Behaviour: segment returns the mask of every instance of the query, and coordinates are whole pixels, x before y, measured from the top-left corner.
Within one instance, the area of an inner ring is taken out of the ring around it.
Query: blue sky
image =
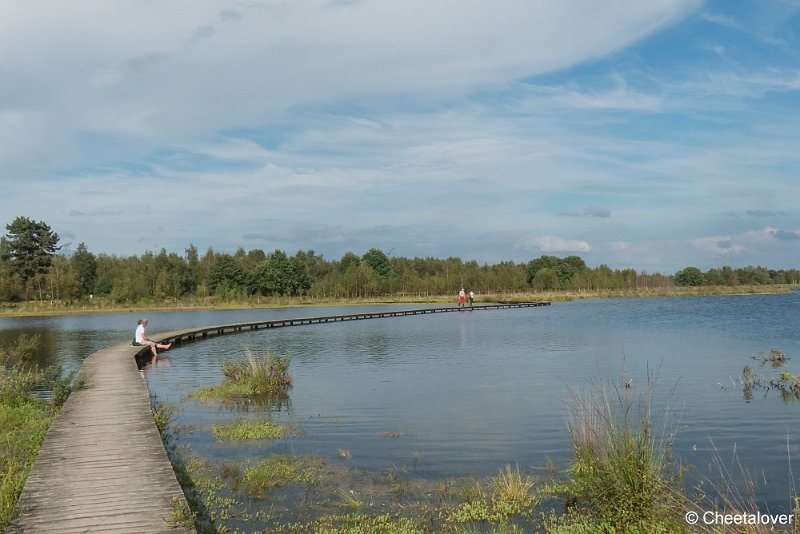
[[[312,249],[330,259],[376,247],[401,256],[457,256],[482,262],[523,261],[543,255],[580,255],[589,263],[671,273],[685,266],[764,265],[780,269],[800,265],[800,0],[720,1],[676,0],[509,0],[491,3],[474,0],[310,0],[237,3],[202,0],[60,2],[9,0],[0,9],[0,215],[4,225],[20,215],[48,222],[72,248],[83,241],[91,251],[127,255],[163,248],[181,253],[191,242],[200,249]]]

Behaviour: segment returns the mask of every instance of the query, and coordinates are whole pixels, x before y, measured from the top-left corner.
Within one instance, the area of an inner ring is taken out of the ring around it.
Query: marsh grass
[[[729,459],[725,459],[712,440],[711,445],[712,454],[709,474],[705,478],[701,487],[696,488],[700,493],[695,500],[700,504],[694,509],[701,514],[706,510],[714,510],[724,514],[738,515],[747,514],[757,514],[763,511],[756,498],[757,485],[767,483],[766,479],[757,480],[752,474],[740,461],[735,446],[731,452]],[[770,525],[727,525],[724,529],[720,528],[712,532],[723,532],[727,534],[764,534],[775,531]],[[789,502],[789,508],[796,514],[796,501],[794,485],[792,481],[791,495],[787,495]],[[702,492],[702,487],[710,487],[714,499],[708,499]],[[789,471],[791,474],[791,454],[787,437],[787,452],[789,463]],[[797,525],[793,525],[791,532],[799,532]]]
[[[268,350],[261,359],[257,359],[249,347],[245,347],[245,359],[227,361],[223,364],[222,369],[226,382],[234,384],[247,384],[252,394],[259,395],[286,393],[292,386],[293,379],[288,370],[290,363],[289,357],[278,356]]]
[[[240,441],[264,439],[275,439],[283,437],[289,434],[289,430],[285,427],[267,419],[258,419],[249,421],[245,420],[232,423],[212,426],[212,433],[217,440],[228,441]]]
[[[282,454],[277,454],[246,469],[242,478],[242,486],[248,494],[255,496],[260,495],[270,489],[297,484],[307,484],[311,485],[318,484],[321,478],[321,471],[325,461],[320,459],[308,458]]]
[[[339,498],[338,505],[343,508],[353,511],[359,511],[372,505],[373,504],[371,500],[368,502],[365,497],[363,497],[361,493],[352,489],[346,490],[341,488],[337,493]]]
[[[172,496],[170,503],[171,512],[169,517],[166,518],[167,525],[171,528],[179,528],[193,529],[195,526],[195,515],[191,510],[186,500],[181,496]]]
[[[0,364],[7,363],[18,363],[23,361],[34,353],[40,344],[41,338],[39,334],[31,334],[29,335],[24,333],[19,335],[13,347],[9,348],[0,348]]]
[[[36,400],[18,400],[11,402],[6,401],[0,402],[0,426],[3,430],[3,439],[0,443],[0,533],[4,530],[5,526],[12,520],[15,507],[47,431],[55,416],[55,411],[49,408],[44,402]]]
[[[513,469],[509,463],[491,479],[491,486],[495,496],[508,502],[515,502],[531,504],[531,491],[534,485],[534,481],[533,477],[521,473],[517,465]]]
[[[666,416],[660,429],[654,429],[651,408],[655,376],[649,373],[646,391],[640,396],[627,389],[602,385],[587,393],[573,396],[568,419],[568,428],[573,447],[574,458],[569,470],[571,478],[567,486],[567,500],[573,504],[573,511],[583,520],[588,518],[590,523],[607,525],[615,531],[636,532],[671,532],[684,530],[683,514],[686,509],[686,501],[676,467],[672,461],[672,437]]]
[[[441,504],[442,508],[438,515],[443,521],[443,525],[453,532],[464,532],[483,524],[490,524],[493,531],[505,529],[515,521],[522,521],[526,523],[537,513],[536,507],[540,500],[538,495],[533,492],[535,482],[532,476],[522,473],[518,468],[507,465],[495,475],[484,481],[477,480],[470,484],[458,486],[448,491],[451,497]],[[461,502],[455,505],[446,503],[451,500],[454,494]]]
[[[288,370],[290,363],[289,358],[276,355],[269,351],[260,359],[256,358],[249,346],[244,348],[245,357],[235,360],[230,360],[223,363],[222,371],[225,378],[222,384],[202,388],[189,394],[189,397],[201,401],[240,399],[248,399],[265,405],[276,404],[280,405],[288,400],[288,392],[291,388],[293,382],[292,375]]]
[[[156,396],[152,396],[150,400],[151,402],[151,411],[157,428],[163,440],[167,440],[168,436],[167,429],[169,425],[173,420],[177,408],[173,404],[161,402]]]
[[[314,533],[319,534],[428,534],[432,532],[417,520],[385,514],[376,516],[370,516],[356,512],[342,515],[330,515],[309,523],[297,523],[284,526],[271,532],[302,534]]]

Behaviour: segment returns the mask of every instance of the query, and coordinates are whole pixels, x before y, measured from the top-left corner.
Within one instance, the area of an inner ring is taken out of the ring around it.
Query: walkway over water
[[[49,430],[26,484],[18,506],[19,515],[7,529],[7,533],[74,533],[95,532],[156,533],[186,533],[194,530],[170,528],[168,522],[172,514],[174,500],[185,505],[184,495],[173,471],[151,413],[148,392],[133,357],[142,349],[127,342],[98,351],[85,359],[80,372],[88,379],[88,387],[72,393]]]
[[[467,312],[485,310],[491,310],[548,306],[551,302],[543,301],[541,302],[528,302],[478,305],[462,307],[457,306],[422,308],[406,310],[398,310],[337,315],[318,316],[260,321],[256,322],[237,323],[184,330],[163,334],[158,338],[160,342],[168,343],[169,342],[178,343],[216,335],[251,330],[265,329],[326,323],[417,315],[454,312]]]
[[[152,416],[146,384],[139,373],[134,357],[150,349],[132,346],[127,342],[98,351],[85,359],[80,373],[90,382],[87,388],[73,392],[48,432],[18,505],[19,515],[7,529],[7,533],[63,533],[110,532],[150,534],[163,532],[190,533],[192,529],[170,527],[174,503],[185,506],[185,498],[173,471]],[[546,306],[549,302],[524,303],[427,308],[273,320],[222,325],[173,331],[151,336],[161,342],[181,342],[241,331],[413,315]]]

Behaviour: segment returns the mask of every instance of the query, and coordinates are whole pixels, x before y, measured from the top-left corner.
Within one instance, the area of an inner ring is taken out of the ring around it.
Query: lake
[[[715,457],[730,466],[742,462],[758,485],[754,495],[762,512],[787,511],[799,460],[800,434],[797,425],[800,401],[757,390],[747,399],[739,382],[746,364],[760,377],[775,378],[784,370],[800,373],[800,293],[738,296],[582,300],[554,303],[550,307],[440,314],[301,326],[228,335],[176,347],[158,365],[145,368],[149,389],[161,402],[175,404],[176,445],[214,464],[260,460],[275,452],[308,455],[323,459],[332,472],[361,481],[399,475],[412,484],[494,474],[505,465],[566,467],[572,454],[566,420],[572,396],[594,390],[601,382],[619,387],[622,396],[640,394],[655,379],[653,412],[676,443],[676,455],[687,468],[686,481],[690,486],[705,478]],[[43,338],[39,361],[75,369],[88,353],[130,337],[139,314],[109,314],[103,315],[0,319],[0,343],[8,343],[21,332],[38,332]],[[269,407],[200,403],[186,397],[193,389],[222,382],[221,362],[241,357],[246,349],[290,356],[294,384],[288,403]],[[374,306],[149,313],[151,332],[204,325],[403,308],[410,306]],[[234,444],[221,442],[211,437],[210,425],[264,415],[300,430],[288,438]],[[750,357],[777,347],[794,359],[781,369],[761,365]],[[250,510],[263,506],[285,521],[299,516],[289,508],[277,510],[269,499],[246,499],[242,505]],[[631,379],[630,391],[620,385]]]

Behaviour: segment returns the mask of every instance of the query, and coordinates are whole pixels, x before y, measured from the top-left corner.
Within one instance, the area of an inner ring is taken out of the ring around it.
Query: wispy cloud
[[[713,236],[690,240],[690,243],[695,247],[701,250],[715,255],[724,256],[739,253],[746,249],[741,244],[735,244],[730,236]]]
[[[526,248],[535,248],[543,252],[587,252],[592,249],[587,241],[566,239],[552,235],[546,235],[544,236],[533,236],[523,240],[522,246]]]

